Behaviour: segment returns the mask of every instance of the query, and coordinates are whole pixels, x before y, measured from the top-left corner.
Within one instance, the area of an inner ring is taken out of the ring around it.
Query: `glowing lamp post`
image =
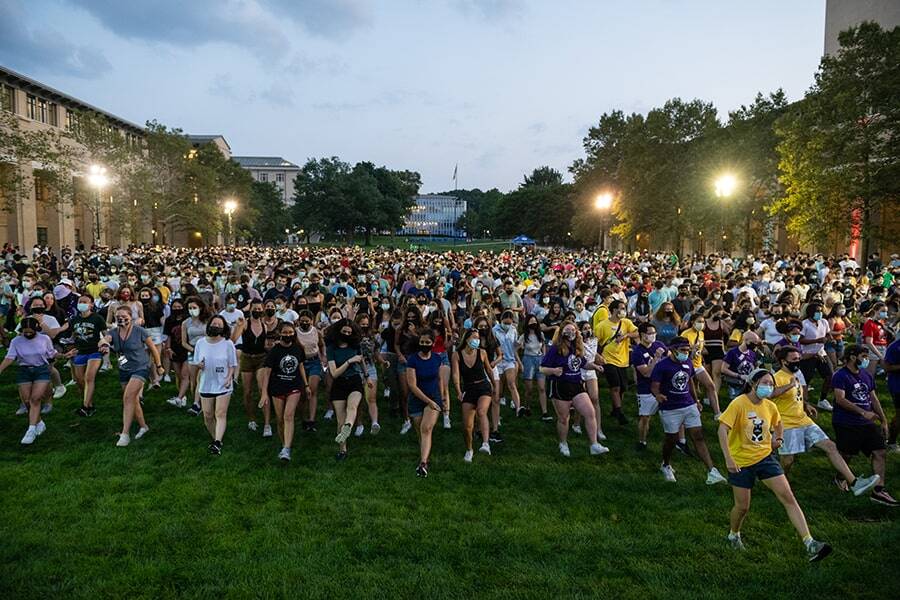
[[[720,214],[722,229],[722,247],[724,253],[727,240],[727,234],[725,220],[725,201],[733,195],[737,187],[738,183],[736,177],[729,173],[724,173],[717,178],[714,183],[715,189],[715,195],[723,201],[720,204]]]
[[[232,225],[233,225],[232,219],[233,213],[238,209],[238,204],[234,199],[230,199],[225,201],[223,205],[223,209],[227,217],[228,227],[228,237],[233,245],[234,242]]]
[[[596,198],[594,203],[595,209],[601,214],[601,229],[599,239],[599,248],[602,253],[605,249],[605,243],[607,224],[607,217],[613,204],[613,193],[606,191],[599,194]]]
[[[90,165],[89,172],[87,178],[89,185],[96,190],[93,206],[94,222],[95,244],[100,245],[101,227],[100,223],[101,213],[101,198],[102,190],[108,183],[108,179],[105,167],[98,165]]]

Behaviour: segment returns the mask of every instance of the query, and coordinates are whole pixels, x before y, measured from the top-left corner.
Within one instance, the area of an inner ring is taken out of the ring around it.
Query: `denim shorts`
[[[306,372],[307,377],[317,376],[321,378],[323,373],[322,365],[318,357],[311,359],[307,359],[304,363],[304,368]]]
[[[774,453],[754,464],[740,467],[739,473],[728,473],[728,480],[731,485],[738,488],[751,489],[754,485],[756,479],[763,480],[785,474],[782,468]]]
[[[845,342],[842,340],[827,340],[824,345],[826,352],[834,352],[837,356],[842,356],[844,351],[845,346]]]
[[[31,366],[23,366],[19,365],[17,369],[16,378],[17,385],[28,384],[45,381],[50,381],[50,370],[49,365]]]
[[[145,383],[150,380],[149,369],[140,369],[132,371],[126,371],[120,369],[118,373],[120,384],[127,384],[132,379],[138,379]]]
[[[94,360],[102,360],[103,355],[99,352],[93,352],[95,353],[81,354],[77,354],[72,360],[73,365],[78,366],[83,366],[87,365],[89,361]]]
[[[450,366],[450,362],[449,357],[447,352],[436,352],[435,355],[440,358],[441,362],[441,366]]]
[[[426,406],[424,402],[414,395],[410,394],[408,398],[408,414],[412,417],[421,417],[424,413]],[[434,398],[432,399],[443,411],[443,402],[441,398]]]
[[[523,369],[523,379],[528,380],[543,379],[544,375],[540,371],[540,365],[543,357],[539,355],[523,355],[522,359]]]

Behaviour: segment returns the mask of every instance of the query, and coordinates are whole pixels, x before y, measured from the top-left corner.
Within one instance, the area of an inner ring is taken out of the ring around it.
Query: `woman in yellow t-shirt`
[[[783,443],[783,427],[778,409],[770,399],[775,389],[775,380],[770,371],[763,369],[758,369],[749,375],[746,392],[733,400],[720,417],[718,434],[721,447],[729,473],[728,478],[733,490],[734,504],[730,516],[730,531],[727,537],[732,548],[739,550],[745,549],[740,534],[741,526],[749,511],[751,491],[757,478],[773,491],[785,508],[792,523],[804,542],[809,561],[817,561],[830,554],[831,548],[828,544],[814,540],[811,535],[803,512],[794,496],[783,470],[774,453]]]
[[[716,387],[710,375],[703,365],[703,359],[705,340],[704,334],[705,318],[702,313],[698,313],[691,319],[690,326],[681,333],[691,344],[691,352],[696,379],[704,388],[706,392],[706,402],[713,410],[714,418],[718,419],[721,413]]]

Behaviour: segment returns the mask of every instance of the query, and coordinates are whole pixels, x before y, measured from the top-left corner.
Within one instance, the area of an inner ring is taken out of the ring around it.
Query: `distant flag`
[[[454,166],[453,176],[452,178],[454,182],[454,189],[458,189],[458,163]]]

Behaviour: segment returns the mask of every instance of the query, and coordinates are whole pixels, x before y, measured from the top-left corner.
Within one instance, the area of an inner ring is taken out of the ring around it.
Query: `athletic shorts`
[[[96,360],[102,360],[103,355],[99,352],[92,352],[94,353],[82,354],[77,354],[72,360],[72,364],[75,366],[83,366],[87,365],[89,361]]]
[[[829,439],[826,433],[816,424],[810,424],[810,425],[783,430],[783,443],[778,451],[781,456],[801,454],[808,451],[816,444],[822,441]]]
[[[886,449],[886,443],[881,428],[873,423],[862,425],[845,425],[833,423],[836,437],[835,441],[838,449],[843,454],[852,456],[861,453],[869,457],[875,451]]]
[[[317,376],[321,377],[323,373],[322,365],[318,357],[315,358],[304,360],[304,368],[308,377]]]
[[[16,374],[16,385],[29,384],[37,382],[50,381],[50,369],[48,365],[42,365],[38,366],[18,366]]]
[[[239,369],[241,373],[251,372],[255,372],[263,367],[266,358],[266,354],[259,354],[255,355],[242,353],[239,360]]]
[[[159,327],[146,328],[147,333],[148,333],[151,340],[155,345],[159,346],[164,342],[162,333],[163,329],[161,326]]]
[[[410,394],[408,398],[408,412],[410,417],[419,417],[423,416],[426,406],[426,404],[420,399],[414,395]],[[442,399],[438,398],[431,399],[443,410],[443,404]]]
[[[582,369],[581,372],[582,379],[585,381],[597,380],[597,372],[591,369]]]
[[[677,434],[680,427],[684,426],[686,429],[702,427],[700,412],[696,404],[692,405],[680,408],[669,410],[660,408],[659,413],[665,434]]]
[[[145,383],[150,380],[149,369],[140,369],[132,371],[120,370],[118,371],[119,381],[122,384],[127,384],[132,379],[137,379]]]
[[[735,487],[747,489],[752,489],[756,480],[763,480],[785,474],[779,462],[774,453],[752,465],[740,467],[740,471],[736,473],[728,472],[728,480],[731,485]]]
[[[525,355],[522,357],[523,369],[523,379],[528,380],[543,379],[544,375],[540,371],[540,365],[543,357],[538,355],[534,356],[530,355]]]
[[[623,394],[628,388],[628,377],[627,368],[626,368],[608,364],[603,365],[603,372],[610,388],[619,388]]]
[[[330,401],[346,401],[351,393],[358,392],[364,396],[364,385],[362,377],[354,376],[352,377],[339,377],[333,380],[329,397]]]
[[[695,370],[695,375],[699,375],[702,373],[706,372],[706,368],[702,365],[698,367],[696,366],[695,365],[694,372]]]
[[[221,392],[215,393],[204,392],[200,392],[199,395],[202,398],[217,398],[221,396],[232,394],[233,390],[226,390]]]
[[[477,405],[479,398],[485,396],[492,397],[493,393],[493,389],[491,383],[485,379],[483,382],[475,383],[465,387],[462,390],[463,394],[460,400],[463,403],[470,404],[474,406]]]
[[[369,364],[367,367],[367,373],[370,380],[377,382],[378,378],[378,374],[376,366],[373,364]]]
[[[557,400],[567,402],[571,402],[578,395],[585,392],[585,388],[583,382],[572,382],[556,379],[548,380],[547,391],[547,397],[553,400]]]
[[[494,376],[494,380],[496,381],[501,379],[501,372],[499,369],[499,364],[493,367],[492,368],[492,372]]]
[[[724,351],[722,347],[715,345],[711,346],[707,345],[705,349],[707,353],[706,358],[707,362],[711,363],[712,361],[724,359]]]
[[[637,394],[638,406],[638,416],[651,416],[657,413],[659,408],[658,402],[653,394]]]

